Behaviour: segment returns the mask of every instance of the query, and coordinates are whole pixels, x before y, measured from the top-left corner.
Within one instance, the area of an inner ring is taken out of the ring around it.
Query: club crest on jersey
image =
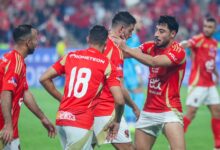
[[[17,81],[15,77],[12,77],[9,81],[8,79],[8,83],[13,84],[16,88],[17,86]]]
[[[121,63],[117,68],[117,70],[123,70],[123,65]]]
[[[18,106],[19,104],[20,108],[23,102],[23,98],[20,98],[18,102]]]

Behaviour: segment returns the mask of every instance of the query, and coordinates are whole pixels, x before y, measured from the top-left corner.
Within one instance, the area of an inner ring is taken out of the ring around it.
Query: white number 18
[[[83,97],[86,93],[88,89],[88,83],[91,77],[91,70],[88,68],[79,68],[78,70],[77,79],[76,77],[76,82],[74,83],[76,75],[77,69],[77,67],[74,67],[71,71],[70,81],[69,82],[69,86],[68,97],[70,97],[72,93],[72,91],[74,92],[73,95],[78,98],[79,98]],[[82,89],[79,91],[78,91],[81,84],[82,84]],[[82,75],[85,74],[85,76]]]

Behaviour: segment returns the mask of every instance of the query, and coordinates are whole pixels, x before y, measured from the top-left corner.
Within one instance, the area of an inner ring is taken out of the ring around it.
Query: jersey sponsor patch
[[[65,111],[58,111],[56,119],[61,120],[65,120],[76,121],[75,115],[72,114],[72,113]]]
[[[16,88],[17,86],[17,81],[15,77],[13,77],[7,81],[9,82],[7,83],[14,85]]]

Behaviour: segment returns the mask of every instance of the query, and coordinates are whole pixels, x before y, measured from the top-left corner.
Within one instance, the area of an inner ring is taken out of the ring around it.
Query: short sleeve
[[[59,76],[60,75],[61,75],[65,73],[65,65],[67,57],[67,55],[66,55],[61,58],[56,62],[52,65],[52,68],[54,68]]]
[[[15,59],[12,59],[10,60],[6,63],[4,75],[2,81],[2,90],[8,90],[13,92],[14,93],[19,83],[19,78],[22,68],[22,63],[19,61]]]
[[[28,90],[29,88],[28,83],[26,78],[25,77],[24,86],[24,90]]]
[[[109,62],[108,66],[107,67],[105,72],[106,78],[107,83],[108,87],[116,86],[120,86],[120,79],[117,74],[116,68],[113,64]]]
[[[184,63],[186,60],[186,55],[184,49],[177,44],[176,44],[174,45],[173,45],[167,53],[164,54],[171,60],[171,61],[174,65],[178,65]]]

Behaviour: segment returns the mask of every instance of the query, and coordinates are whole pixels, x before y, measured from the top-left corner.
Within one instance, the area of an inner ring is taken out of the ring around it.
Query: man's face
[[[36,46],[37,48],[38,40],[38,33],[36,29],[32,29],[32,31],[31,36],[27,42],[28,52],[28,54],[33,54],[35,50]]]
[[[166,47],[175,36],[176,32],[175,34],[175,31],[173,31],[171,32],[168,28],[167,24],[159,24],[156,26],[156,30],[154,35],[155,39],[155,43],[157,47],[162,47],[160,48]]]
[[[216,27],[215,23],[210,21],[206,21],[205,19],[203,26],[203,32],[206,37],[211,37],[215,31]]]
[[[135,26],[136,25],[132,24],[128,26],[123,26],[123,28],[122,28],[120,37],[123,39],[127,39],[126,40],[131,37],[133,31]]]

